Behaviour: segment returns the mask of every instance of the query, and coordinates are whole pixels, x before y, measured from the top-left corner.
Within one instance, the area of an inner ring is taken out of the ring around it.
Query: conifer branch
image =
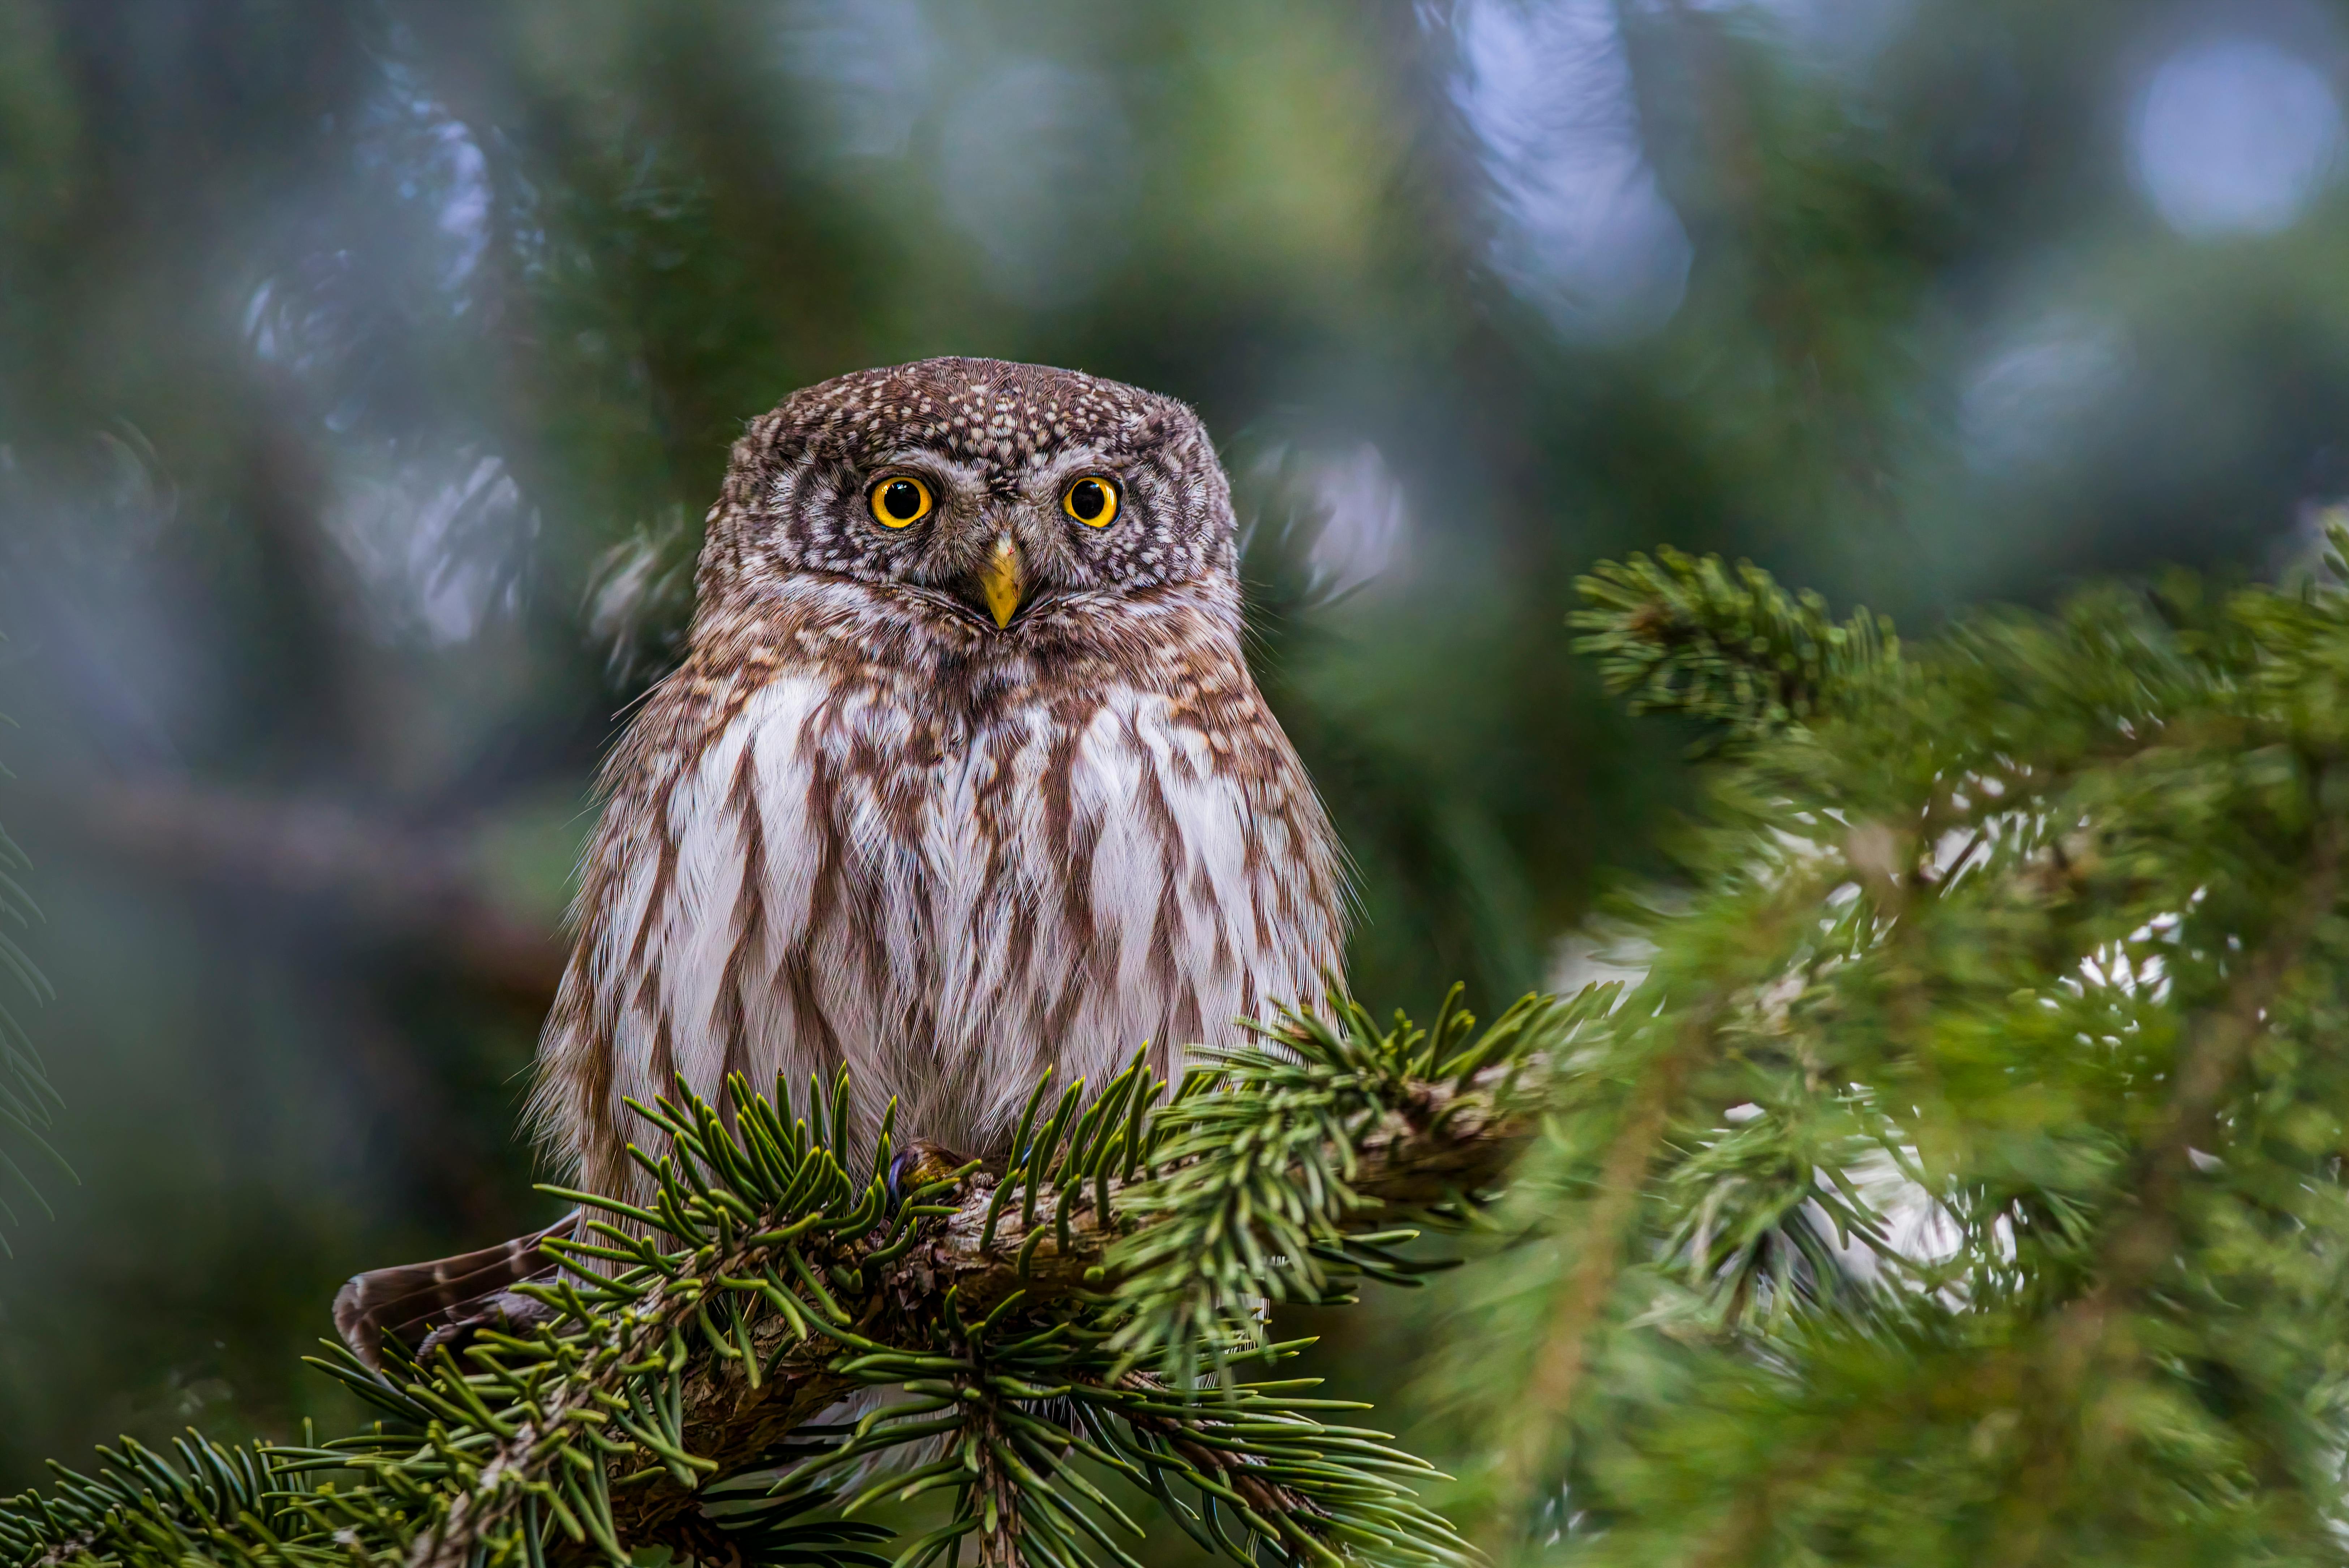
[[[2319,581],[2215,591],[2176,577],[2158,593],[2099,589],[2047,615],[1983,614],[1894,663],[1752,577],[1671,557],[1597,573],[1585,617],[1635,702],[1723,726],[1708,829],[1686,841],[1685,879],[1671,896],[1618,907],[1647,979],[1578,1040],[1515,1183],[1533,1258],[1488,1284],[1447,1382],[1493,1465],[1481,1499],[1493,1542],[1625,1561],[2079,1561],[2127,1541],[2228,1561],[2337,1555],[2349,1388],[2339,1369],[2349,1202],[2339,1155],[2349,1078],[2337,1042],[2349,1014],[2349,923],[2340,918],[2349,807],[2349,592]],[[1667,1054],[1693,1027],[1712,1037],[1682,1059]]]
[[[2280,995],[2300,965],[2319,922],[2333,916],[2341,903],[2344,825],[2337,817],[2320,816],[2314,828],[2306,882],[2218,1007],[2194,1021],[2177,1070],[2174,1088],[2158,1123],[2143,1143],[2132,1185],[2137,1202],[2105,1241],[2096,1291],[2078,1307],[2135,1295],[2174,1246],[2178,1202],[2196,1147],[2208,1143],[2226,1096],[2232,1088]],[[2312,804],[2322,806],[2322,776],[2311,783]]]
[[[2034,1370],[2053,1393],[2052,1410],[2068,1411],[2089,1377],[2116,1356],[2116,1326],[2178,1244],[2178,1204],[2197,1146],[2209,1142],[2220,1109],[2278,1000],[2303,957],[2318,923],[2333,915],[2342,897],[2344,822],[2321,814],[2314,828],[2305,883],[2217,1006],[2194,1022],[2178,1063],[2173,1089],[2158,1124],[2141,1146],[2131,1187],[2135,1202],[2114,1222],[2099,1246],[2095,1284],[2051,1322]],[[2077,1439],[2061,1421],[2041,1420],[2033,1433],[2033,1453],[2023,1487],[2003,1525],[1997,1560],[2023,1563],[2039,1562]],[[2309,787],[2313,805],[2323,806],[2322,774]]]
[[[811,1086],[801,1115],[732,1081],[733,1126],[686,1092],[637,1109],[667,1137],[654,1198],[642,1206],[567,1192],[604,1214],[572,1242],[548,1241],[568,1266],[532,1293],[554,1315],[529,1335],[484,1331],[465,1350],[372,1374],[344,1352],[316,1363],[391,1418],[372,1432],[301,1447],[183,1445],[177,1467],[131,1445],[106,1455],[99,1471],[0,1507],[0,1561],[26,1565],[87,1560],[153,1568],[196,1554],[254,1563],[539,1568],[549,1560],[618,1562],[657,1544],[695,1559],[880,1568],[885,1532],[857,1516],[882,1495],[950,1494],[951,1518],[897,1553],[901,1568],[926,1568],[969,1535],[985,1563],[1131,1564],[1132,1522],[1092,1477],[1131,1480],[1207,1547],[1239,1560],[1333,1565],[1347,1556],[1431,1567],[1466,1561],[1466,1543],[1412,1497],[1426,1464],[1329,1415],[1355,1406],[1306,1396],[1310,1381],[1239,1381],[1299,1348],[1263,1342],[1252,1299],[1334,1300],[1363,1275],[1408,1283],[1428,1265],[1396,1253],[1401,1217],[1464,1222],[1528,1127],[1528,1067],[1612,998],[1598,989],[1568,1003],[1527,999],[1482,1032],[1448,1003],[1434,1029],[1378,1028],[1350,1005],[1333,1021],[1293,1014],[1269,1032],[1281,1053],[1220,1053],[1166,1105],[1139,1060],[1089,1099],[1073,1085],[1045,1113],[1040,1083],[1014,1168],[993,1180],[968,1168],[901,1195],[888,1191],[889,1138],[851,1173],[845,1147],[847,1078]],[[815,1418],[865,1388],[905,1392],[851,1423]],[[1159,1353],[1224,1375],[1209,1388],[1135,1365]],[[1230,1199],[1278,1191],[1296,1200],[1259,1212]],[[874,1480],[868,1466],[891,1452],[912,1456]]]
[[[1508,1438],[1488,1522],[1487,1546],[1502,1543],[1521,1525],[1542,1466],[1555,1439],[1554,1413],[1572,1409],[1586,1363],[1588,1341],[1615,1284],[1651,1170],[1665,1136],[1667,1121],[1692,1058],[1709,1039],[1711,1018],[1702,1014],[1689,1020],[1674,1041],[1650,1061],[1601,1162],[1595,1198],[1580,1233],[1584,1246],[1571,1264],[1537,1348],[1525,1396]]]
[[[1628,696],[1633,711],[1677,713],[1722,725],[1735,738],[1754,738],[1814,719],[1858,698],[1899,662],[1899,645],[1889,622],[1863,609],[1837,623],[1816,593],[1788,593],[1769,573],[1746,562],[1731,570],[1716,556],[1692,557],[1669,547],[1620,562],[1603,562],[1576,583],[1586,607],[1568,619],[1582,634],[1575,650],[1596,655],[1608,690]]]

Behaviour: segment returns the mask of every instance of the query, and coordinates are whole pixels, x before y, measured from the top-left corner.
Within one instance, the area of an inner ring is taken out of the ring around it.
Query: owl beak
[[[1012,538],[1009,532],[999,534],[989,555],[978,573],[978,583],[987,607],[999,629],[1007,627],[1020,605],[1023,589],[1020,555]]]

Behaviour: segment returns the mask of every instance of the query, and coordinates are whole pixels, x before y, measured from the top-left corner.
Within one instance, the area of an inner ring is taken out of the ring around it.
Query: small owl
[[[999,1158],[1040,1071],[1098,1084],[1146,1042],[1162,1074],[1187,1045],[1238,1043],[1238,1019],[1317,1000],[1341,957],[1347,900],[1341,856],[1310,781],[1247,669],[1230,488],[1198,418],[1181,402],[1077,372],[982,359],[940,358],[842,377],[798,392],[747,428],[708,522],[687,660],[646,698],[605,769],[605,807],[574,908],[577,942],[543,1041],[533,1117],[548,1147],[592,1191],[639,1200],[649,1183],[625,1150],[654,1136],[622,1103],[670,1092],[677,1077],[722,1109],[730,1073],[763,1087],[851,1068],[863,1142],[894,1096],[899,1137]]]
[[[1237,1041],[1237,1019],[1316,997],[1341,958],[1345,893],[1340,852],[1309,778],[1247,670],[1230,489],[1198,418],[1180,402],[1073,371],[947,357],[845,376],[799,392],[748,428],[708,522],[687,660],[647,698],[605,770],[607,804],[575,903],[577,944],[543,1039],[535,1114],[546,1140],[592,1190],[638,1194],[643,1178],[624,1150],[649,1131],[621,1102],[670,1092],[676,1077],[717,1103],[734,1071],[761,1087],[850,1068],[865,1140],[893,1096],[900,1133],[977,1155],[1000,1155],[1040,1072],[1098,1084],[1147,1041],[1161,1072],[1184,1045]]]

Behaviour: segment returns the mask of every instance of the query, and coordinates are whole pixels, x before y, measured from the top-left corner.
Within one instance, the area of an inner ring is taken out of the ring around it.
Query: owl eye
[[[1119,488],[1113,480],[1097,476],[1088,476],[1072,482],[1064,493],[1062,502],[1064,511],[1075,521],[1095,529],[1106,528],[1118,515],[1121,500]]]
[[[868,493],[868,504],[874,519],[883,526],[894,530],[905,529],[931,513],[935,503],[930,490],[921,480],[906,476],[896,476],[878,481]]]

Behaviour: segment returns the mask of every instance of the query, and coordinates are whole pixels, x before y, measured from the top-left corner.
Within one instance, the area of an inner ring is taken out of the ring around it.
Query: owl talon
[[[895,1155],[886,1172],[885,1190],[892,1203],[902,1203],[917,1190],[950,1178],[971,1161],[969,1158],[938,1144],[916,1140]]]

